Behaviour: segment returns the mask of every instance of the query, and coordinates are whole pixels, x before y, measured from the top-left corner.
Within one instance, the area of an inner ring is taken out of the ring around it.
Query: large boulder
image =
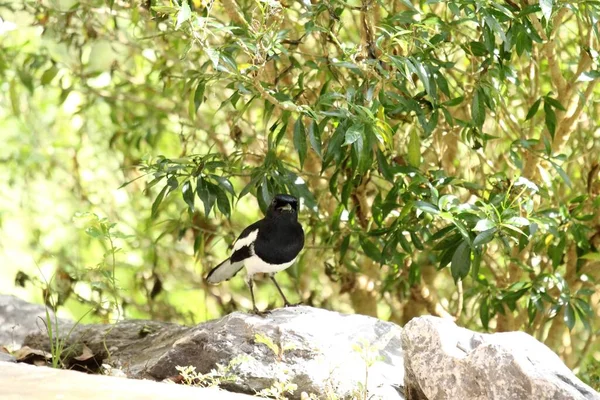
[[[128,320],[112,325],[77,325],[67,339],[67,346],[75,350],[75,355],[82,352],[77,348],[84,343],[99,360],[108,360],[107,348],[110,353],[110,363],[122,369],[129,377],[162,380],[179,375],[176,366],[194,366],[198,372],[207,373],[222,364],[233,379],[220,385],[231,391],[253,394],[281,383],[295,384],[298,388],[287,398],[300,399],[303,392],[322,398],[330,394],[349,399],[358,397],[365,386],[371,399],[403,400],[403,360],[400,340],[401,328],[392,323],[361,315],[346,315],[330,311],[303,306],[290,308],[278,309],[264,316],[236,312],[222,318],[190,327],[152,321]],[[27,336],[24,344],[31,348],[48,350],[48,338],[44,331]]]
[[[402,347],[404,351],[406,396],[407,400],[451,400],[458,399],[485,400],[489,399],[500,400],[529,399],[534,400],[585,400],[600,399],[600,395],[577,378],[550,349],[526,333],[514,332],[487,334],[478,333],[456,326],[453,322],[435,317],[427,316],[414,319],[404,327],[402,335]]]

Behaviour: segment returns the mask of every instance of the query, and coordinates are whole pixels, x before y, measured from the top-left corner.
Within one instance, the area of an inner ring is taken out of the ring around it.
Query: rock
[[[120,399],[136,400],[161,399],[194,400],[204,398],[212,400],[250,400],[255,397],[239,394],[235,394],[213,389],[193,387],[142,380],[135,380],[97,375],[84,374],[79,372],[54,369],[46,367],[36,367],[29,365],[0,362],[0,386],[3,400],[33,400],[42,398],[49,399],[84,399],[89,400]]]
[[[0,295],[0,346],[6,346],[12,348],[18,348],[22,344],[24,339],[28,334],[41,331],[45,331],[45,327],[41,318],[45,319],[46,313],[46,309],[43,305],[32,304],[13,296],[5,295]],[[59,323],[62,327],[71,326],[71,322],[64,319],[59,319]],[[51,319],[54,319],[54,314],[50,310]]]
[[[16,359],[11,355],[6,353],[0,352],[0,362],[16,362]]]
[[[460,399],[483,400],[487,399],[502,400],[526,399],[539,400],[582,400],[600,399],[600,395],[591,388],[580,381],[549,348],[524,332],[513,332],[489,334],[481,334],[456,326],[453,322],[435,317],[427,316],[413,319],[404,327],[402,335],[402,347],[404,351],[406,396],[407,400],[428,400]]]
[[[195,365],[201,371],[206,371],[218,363],[225,363],[239,356],[248,358],[235,369],[235,374],[241,378],[239,382],[228,385],[228,389],[250,393],[270,387],[276,380],[288,380],[297,385],[298,389],[291,398],[300,398],[300,392],[313,393],[321,398],[327,393],[333,393],[339,397],[350,398],[354,396],[360,385],[366,383],[371,397],[386,399],[402,399],[403,384],[402,351],[400,345],[401,328],[392,323],[361,315],[349,315],[303,306],[291,308],[279,309],[264,317],[236,312],[221,319],[198,325],[184,335],[159,359],[148,365],[147,373],[158,379],[168,376],[176,365]],[[365,358],[373,363],[368,369],[368,379],[365,383],[367,368]],[[361,342],[367,347],[359,350]],[[260,342],[273,342],[266,345]]]
[[[229,374],[234,379],[221,385],[229,390],[253,394],[269,388],[276,382],[287,382],[298,385],[290,399],[300,399],[302,391],[323,398],[331,392],[341,398],[352,398],[366,381],[370,398],[390,400],[403,399],[403,360],[400,340],[401,328],[392,323],[361,315],[349,315],[303,306],[276,310],[264,317],[237,312],[222,318],[190,327],[151,321],[124,321],[112,326],[102,325],[88,325],[75,327],[66,345],[85,343],[94,354],[106,359],[105,346],[109,349],[111,364],[123,370],[129,377],[159,380],[178,375],[177,366],[193,366],[204,375],[220,364],[230,368]],[[48,339],[44,333],[36,333],[25,339],[25,344],[32,348],[48,349]],[[366,379],[367,361],[370,365]]]

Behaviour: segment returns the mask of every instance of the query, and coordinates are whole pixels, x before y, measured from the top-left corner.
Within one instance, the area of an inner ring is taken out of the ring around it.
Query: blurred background
[[[50,306],[63,315],[84,322],[112,322],[129,317],[195,324],[252,306],[241,275],[219,286],[207,286],[202,278],[227,255],[229,247],[244,227],[260,218],[273,195],[288,192],[301,198],[300,220],[306,232],[306,245],[296,265],[277,276],[290,300],[337,311],[370,315],[402,325],[417,315],[431,314],[455,320],[459,325],[481,331],[525,330],[552,348],[582,379],[599,389],[599,344],[600,215],[598,64],[600,6],[593,2],[349,1],[206,0],[174,1],[25,0],[0,3],[0,292]],[[274,286],[266,280],[257,286],[258,308],[282,306]]]

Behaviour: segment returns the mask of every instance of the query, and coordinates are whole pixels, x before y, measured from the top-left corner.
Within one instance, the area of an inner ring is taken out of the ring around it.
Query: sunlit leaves
[[[552,13],[554,0],[539,0],[539,5],[546,20],[550,19]]]
[[[359,123],[351,126],[345,133],[343,145],[349,145],[354,143],[360,139],[361,139],[364,129],[364,125]]]
[[[421,155],[420,148],[421,143],[419,134],[416,129],[410,131],[410,136],[408,144],[408,152],[407,152],[409,164],[414,167],[418,167],[420,164]]]
[[[182,0],[182,4],[177,14],[177,21],[176,28],[179,29],[182,25],[183,24],[190,19],[191,15],[191,10],[187,0]]]

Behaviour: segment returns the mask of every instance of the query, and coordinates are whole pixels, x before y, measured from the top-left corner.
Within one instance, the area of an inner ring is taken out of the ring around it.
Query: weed
[[[176,366],[177,370],[183,379],[182,383],[185,385],[205,388],[218,386],[225,382],[230,382],[239,380],[239,377],[232,373],[232,371],[235,367],[248,359],[247,356],[238,356],[231,360],[227,365],[217,364],[217,368],[205,374],[196,372],[196,366]]]

